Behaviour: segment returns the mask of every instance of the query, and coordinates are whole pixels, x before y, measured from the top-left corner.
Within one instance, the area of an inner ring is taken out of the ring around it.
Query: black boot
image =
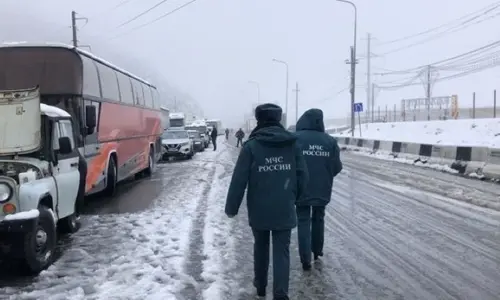
[[[253,284],[257,291],[257,296],[260,297],[265,297],[266,295],[266,287],[259,287],[254,279]]]
[[[311,264],[312,263],[302,263],[302,267],[304,271],[310,271],[312,267]]]

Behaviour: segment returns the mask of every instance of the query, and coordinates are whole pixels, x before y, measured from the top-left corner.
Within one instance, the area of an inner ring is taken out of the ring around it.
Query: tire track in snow
[[[206,177],[207,178],[198,178],[198,184],[205,183],[200,197],[196,199],[197,203],[195,212],[195,216],[192,221],[191,228],[189,235],[189,245],[187,251],[186,259],[184,267],[185,272],[191,279],[186,285],[180,294],[182,298],[187,300],[196,299],[202,299],[203,290],[207,288],[208,284],[202,276],[203,268],[203,263],[207,258],[203,251],[204,239],[206,225],[207,207],[210,193],[213,187],[215,174],[216,174],[216,162],[220,156],[225,152],[222,148],[219,152],[215,153],[214,158],[205,160],[207,165],[210,165],[210,171]]]
[[[86,299],[93,300],[128,299],[132,300],[155,299],[174,299],[174,295],[182,288],[186,279],[182,269],[182,263],[185,259],[184,253],[187,246],[184,229],[188,228],[195,211],[195,202],[188,200],[198,198],[202,191],[196,187],[195,176],[205,176],[209,171],[192,164],[170,164],[162,170],[162,186],[163,192],[156,200],[153,206],[145,212],[116,215],[112,214],[84,217],[85,223],[81,230],[73,236],[70,248],[65,250],[60,260],[30,283],[26,283],[21,286],[0,289],[0,293],[8,299]],[[168,168],[169,172],[163,172]]]

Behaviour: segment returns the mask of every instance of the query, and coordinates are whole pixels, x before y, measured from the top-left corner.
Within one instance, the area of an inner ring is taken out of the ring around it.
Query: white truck
[[[171,112],[169,116],[170,128],[174,128],[172,127],[179,128],[184,128],[186,125],[186,118],[184,113],[180,112]]]
[[[57,232],[74,233],[80,228],[80,224],[76,206],[80,181],[79,156],[73,133],[79,130],[74,130],[70,114],[56,107],[41,104],[39,88],[32,89],[0,91],[0,260],[16,261],[26,274],[38,274],[52,263],[57,242]],[[96,127],[96,109],[89,106],[86,109],[86,123],[89,130]]]
[[[160,108],[162,115],[162,126],[163,130],[167,130],[170,126],[170,111],[168,108],[161,106]]]
[[[224,133],[224,131],[222,127],[221,120],[217,119],[210,119],[212,120],[207,120],[205,121],[207,125],[217,129],[217,134],[219,135],[223,135]]]

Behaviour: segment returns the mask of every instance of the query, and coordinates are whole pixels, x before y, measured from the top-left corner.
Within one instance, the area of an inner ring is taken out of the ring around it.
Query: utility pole
[[[85,20],[88,24],[88,19],[84,17],[77,17],[77,13],[74,11],[73,10],[71,14],[72,18],[72,26],[71,24],[72,30],[72,42],[74,47],[76,48],[78,47],[78,43],[77,32],[78,31],[77,26],[77,21],[80,20]],[[86,45],[85,46],[90,48],[91,50],[90,46]]]
[[[355,124],[355,114],[354,110],[355,96],[355,76],[357,60],[355,57],[355,49],[352,45],[350,48],[351,52],[351,58],[350,60],[346,60],[346,64],[350,64],[351,68],[351,86],[350,90],[351,94],[351,134],[353,138],[354,136]]]
[[[76,20],[77,20],[76,13],[75,11],[72,11],[72,30],[73,40],[72,40],[74,48],[78,47],[77,33]]]
[[[430,114],[431,100],[431,72],[432,68],[431,65],[428,65],[427,68],[427,86],[426,90],[427,106],[427,120],[430,120],[431,118]]]
[[[174,96],[174,109],[176,113],[178,110],[177,102],[177,98],[178,97]]]
[[[371,93],[373,93],[373,91],[371,91],[372,86],[371,83],[371,34],[367,32],[367,108],[368,116],[373,110],[374,109],[371,103]]]
[[[296,94],[296,122],[297,124],[298,118],[298,106],[299,96],[298,96],[300,91],[299,88],[298,82],[296,82],[296,88],[293,90]]]
[[[375,105],[374,107],[375,99],[375,85],[376,84],[372,83],[371,88],[371,118],[371,122],[374,123],[374,117]]]

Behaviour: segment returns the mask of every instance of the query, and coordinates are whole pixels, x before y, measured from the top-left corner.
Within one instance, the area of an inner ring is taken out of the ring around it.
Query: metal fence
[[[395,104],[392,106],[378,106],[373,112],[364,112],[360,113],[361,123],[382,122],[399,122],[454,119],[451,115],[450,108],[446,107],[437,107],[414,109],[403,109]],[[475,92],[469,96],[459,99],[458,112],[457,119],[472,119],[495,118],[500,117],[500,109],[497,105],[496,96],[496,90],[491,93],[490,99],[478,99]],[[346,124],[350,124],[350,113],[344,118],[337,118],[325,120],[327,127],[337,126],[341,126]],[[479,107],[475,105],[480,102],[483,106]],[[358,115],[356,115],[356,125],[358,122]],[[485,105],[484,103],[490,103]]]

